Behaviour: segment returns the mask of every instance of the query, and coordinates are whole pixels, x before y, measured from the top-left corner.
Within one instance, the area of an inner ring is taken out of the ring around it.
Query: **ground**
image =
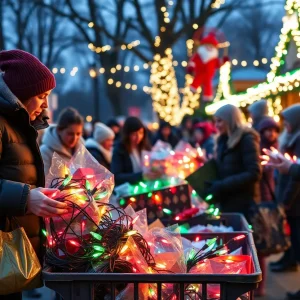
[[[283,273],[274,273],[268,272],[266,288],[267,293],[265,297],[259,298],[255,298],[262,300],[284,300],[286,295],[287,291],[295,291],[300,289],[300,270],[299,272]],[[54,293],[50,290],[46,288],[43,288],[43,298],[40,298],[40,300],[54,300]],[[277,257],[274,256],[269,259],[271,261],[277,260]],[[29,300],[33,299],[26,297],[22,299]]]

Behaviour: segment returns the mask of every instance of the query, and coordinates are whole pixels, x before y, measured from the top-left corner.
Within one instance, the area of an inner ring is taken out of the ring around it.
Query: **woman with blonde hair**
[[[212,182],[208,192],[213,195],[215,199],[220,201],[222,212],[237,212],[245,214],[247,216],[251,205],[255,200],[259,200],[260,196],[259,187],[259,180],[261,176],[261,169],[259,157],[260,153],[259,148],[259,135],[252,129],[244,126],[242,119],[242,112],[235,106],[228,104],[220,108],[214,115],[215,125],[220,135],[217,141],[216,155],[216,159],[218,178],[216,181]]]

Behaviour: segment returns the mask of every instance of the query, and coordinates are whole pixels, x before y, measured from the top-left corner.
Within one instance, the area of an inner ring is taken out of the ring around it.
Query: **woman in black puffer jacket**
[[[250,207],[253,201],[260,201],[260,194],[259,181],[261,177],[261,169],[259,155],[259,136],[253,129],[243,126],[242,119],[242,113],[238,108],[232,105],[225,105],[216,112],[214,117],[216,127],[220,134],[217,142],[216,157],[218,180],[214,181],[208,191],[208,194],[212,194],[216,201],[220,202],[222,212],[235,212],[242,213],[247,217]]]
[[[67,204],[50,199],[49,195],[53,194],[54,190],[44,189],[45,178],[42,158],[37,143],[37,130],[48,126],[47,118],[43,118],[43,112],[48,106],[48,97],[51,91],[55,86],[55,79],[51,71],[32,55],[20,50],[0,51],[0,188],[0,230],[11,231],[12,227],[10,223],[11,217],[16,217],[20,226],[24,228],[31,243],[38,256],[42,261],[42,248],[41,233],[42,217],[50,217],[67,212]],[[8,295],[0,295],[1,300],[7,299],[11,300],[22,299],[22,295],[20,291],[15,290],[16,293]],[[13,283],[14,276],[10,279]]]

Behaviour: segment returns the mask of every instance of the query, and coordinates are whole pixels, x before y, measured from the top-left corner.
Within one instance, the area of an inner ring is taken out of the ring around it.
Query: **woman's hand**
[[[284,155],[280,153],[276,153],[276,155],[274,155],[271,151],[267,150],[263,151],[268,155],[269,155],[266,166],[278,169],[280,173],[285,174],[287,174],[291,166],[293,165],[294,161],[285,157]]]
[[[67,204],[62,202],[57,201],[50,198],[47,196],[53,196],[55,192],[59,191],[56,189],[37,188],[31,190],[29,196],[27,203],[27,213],[31,213],[41,217],[51,217],[63,214],[68,213]]]

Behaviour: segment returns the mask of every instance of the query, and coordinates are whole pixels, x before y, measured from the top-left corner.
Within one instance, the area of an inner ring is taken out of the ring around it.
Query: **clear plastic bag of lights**
[[[105,213],[107,206],[100,204],[107,203],[114,187],[114,177],[108,170],[99,164],[82,144],[69,162],[67,162],[56,153],[54,153],[50,170],[46,178],[46,187],[57,189],[50,197],[55,200],[64,202],[68,204],[68,213],[55,217],[45,219],[47,242],[47,247],[53,247],[62,240],[64,241],[62,249],[57,249],[57,256],[64,256],[68,253],[71,254],[80,250],[77,246],[79,242],[87,236],[94,230],[101,220],[101,216]]]

